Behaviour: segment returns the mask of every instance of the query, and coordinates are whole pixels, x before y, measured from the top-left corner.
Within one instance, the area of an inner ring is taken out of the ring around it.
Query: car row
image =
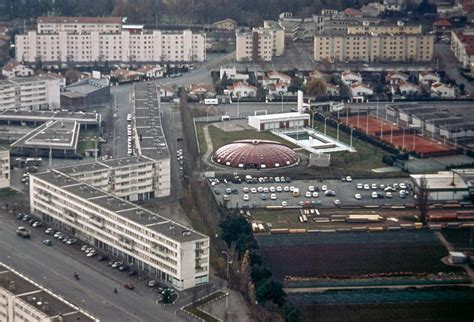
[[[401,182],[403,183],[394,183],[390,185],[390,184],[384,185],[386,184],[381,184],[377,185],[376,183],[368,184],[357,183],[356,188],[359,190],[382,190],[386,192],[394,192],[398,190],[398,189],[411,191],[413,188],[411,184],[409,183],[405,183]]]

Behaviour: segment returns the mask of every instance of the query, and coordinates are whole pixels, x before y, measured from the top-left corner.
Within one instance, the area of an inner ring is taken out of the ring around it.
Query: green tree
[[[271,279],[267,279],[258,284],[256,290],[256,296],[259,303],[263,304],[270,301],[277,305],[281,307],[285,304],[286,299],[286,295],[283,290],[282,284]]]
[[[324,80],[320,79],[312,79],[307,83],[306,88],[306,94],[316,97],[323,96],[326,94],[326,84]]]

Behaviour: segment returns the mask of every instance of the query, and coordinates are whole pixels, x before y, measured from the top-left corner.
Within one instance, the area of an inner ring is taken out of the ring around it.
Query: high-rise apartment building
[[[283,54],[285,46],[285,37],[283,29],[269,22],[261,28],[254,28],[250,31],[240,31],[236,32],[236,61],[256,61],[260,60],[267,61],[271,61],[274,56],[280,56]]]
[[[58,79],[47,77],[16,77],[6,80],[0,80],[0,111],[13,110],[25,110],[54,109],[60,109],[60,84]]]

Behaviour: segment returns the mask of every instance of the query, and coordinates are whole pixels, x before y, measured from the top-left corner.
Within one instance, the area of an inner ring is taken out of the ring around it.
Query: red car
[[[124,284],[124,287],[127,289],[132,290],[134,289],[134,285],[131,283],[128,283]]]

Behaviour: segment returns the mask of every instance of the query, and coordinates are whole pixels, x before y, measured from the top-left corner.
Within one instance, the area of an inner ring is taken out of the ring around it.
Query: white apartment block
[[[459,62],[463,68],[469,68],[474,69],[474,28],[469,30],[465,30],[460,32],[451,31],[451,49]]]
[[[111,253],[139,269],[147,272],[181,290],[187,289],[209,282],[209,237],[134,204],[54,170],[46,172],[30,175],[30,201],[31,213],[76,237],[89,243],[95,247]]]
[[[346,32],[341,32],[319,33],[314,36],[314,58],[317,62],[326,60],[331,62],[344,61],[352,62],[354,61],[377,62],[427,62],[431,61],[433,56],[434,36],[421,33],[421,26],[405,26],[401,24],[393,26],[386,26],[380,25],[368,26],[349,26]]]
[[[58,79],[46,77],[19,77],[6,80],[0,80],[0,111],[13,110],[23,110],[58,109],[60,108],[60,84]]]
[[[57,17],[43,16],[37,18],[37,31],[41,34],[50,34],[62,32],[73,33],[88,33],[96,31],[103,33],[119,33],[122,29],[122,17]]]
[[[46,289],[30,279],[4,264],[0,263],[0,321],[9,322],[25,321],[32,322],[51,322],[68,321],[97,322],[99,320],[66,300],[61,296],[54,293]]]
[[[132,201],[140,201],[169,195],[169,181],[161,182],[161,178],[169,178],[169,160],[167,166],[162,166],[162,161],[148,158],[144,156],[138,157],[128,157],[75,165],[56,169],[56,171],[119,197]]]
[[[0,146],[0,189],[3,188],[9,187],[11,178],[10,177],[10,153],[9,149],[5,148],[4,148]]]
[[[16,35],[16,60],[31,63],[40,62],[75,62],[79,63],[102,62],[161,62],[204,61],[206,57],[206,35],[201,33],[196,34],[189,30],[172,32],[157,30],[146,30],[142,26],[114,24],[96,24],[84,25],[80,23],[62,24],[51,23],[45,24],[39,24],[37,29],[21,35]],[[85,17],[76,19],[93,19]]]
[[[236,32],[236,61],[256,61],[260,60],[267,61],[271,61],[274,56],[280,56],[283,54],[285,46],[284,31],[283,29],[271,26],[273,27],[254,28],[252,31],[240,32]]]

